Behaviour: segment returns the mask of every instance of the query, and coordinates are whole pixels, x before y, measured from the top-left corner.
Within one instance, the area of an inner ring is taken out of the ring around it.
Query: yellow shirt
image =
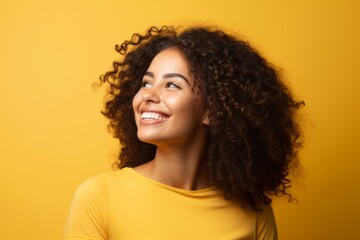
[[[271,206],[264,206],[262,213],[243,209],[237,205],[224,199],[223,195],[214,187],[192,191],[175,188],[152,180],[141,175],[131,168],[123,168],[123,170],[100,174],[85,181],[76,192],[66,225],[64,240],[83,240],[87,239],[100,240],[115,240],[130,239],[134,240],[153,239],[181,240],[194,239],[216,239],[223,240],[246,239],[252,240],[259,239],[277,239],[277,232],[273,212]]]

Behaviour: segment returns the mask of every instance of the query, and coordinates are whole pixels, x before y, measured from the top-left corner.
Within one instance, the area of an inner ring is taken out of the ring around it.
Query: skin
[[[189,190],[196,190],[208,187],[206,174],[203,153],[206,142],[208,120],[206,111],[201,95],[194,93],[193,89],[194,85],[194,80],[190,75],[188,69],[188,63],[182,52],[175,48],[168,48],[155,56],[143,78],[143,83],[133,100],[133,106],[136,124],[138,129],[138,138],[142,141],[153,144],[157,146],[155,157],[152,161],[134,168],[139,173],[149,178],[164,184],[174,187]]]

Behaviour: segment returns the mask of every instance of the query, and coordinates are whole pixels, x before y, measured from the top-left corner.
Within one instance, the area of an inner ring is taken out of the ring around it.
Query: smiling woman
[[[289,195],[286,190],[291,182],[287,177],[290,168],[297,159],[297,150],[301,145],[299,128],[296,120],[296,113],[302,102],[296,102],[271,65],[245,42],[228,35],[222,31],[203,28],[191,28],[179,33],[171,27],[153,28],[144,35],[134,34],[132,39],[115,48],[126,57],[122,62],[114,62],[114,69],[106,73],[100,80],[108,83],[111,99],[107,101],[103,114],[110,119],[110,125],[122,146],[117,165],[120,170],[96,176],[85,181],[76,192],[66,227],[65,239],[234,239],[277,239],[277,231],[271,204],[271,196]],[[134,49],[127,51],[132,44]]]

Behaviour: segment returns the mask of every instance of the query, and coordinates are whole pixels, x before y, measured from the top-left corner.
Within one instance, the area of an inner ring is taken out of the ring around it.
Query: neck
[[[155,158],[151,161],[134,169],[143,175],[161,183],[178,188],[189,190],[196,190],[208,187],[209,185],[207,180],[206,167],[206,159],[204,156],[204,150],[206,142],[206,131],[201,133],[192,141],[186,141],[186,143],[166,144],[158,144]]]

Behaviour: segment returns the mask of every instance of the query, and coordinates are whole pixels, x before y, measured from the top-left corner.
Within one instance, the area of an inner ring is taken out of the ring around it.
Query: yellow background
[[[150,25],[174,24],[179,25],[204,24],[217,25],[231,32],[237,32],[244,36],[272,62],[282,68],[282,72],[298,97],[305,100],[306,106],[303,111],[306,124],[306,143],[301,155],[304,173],[296,179],[296,187],[292,190],[300,202],[287,204],[285,200],[274,201],[280,239],[302,240],[307,239],[357,239],[359,230],[359,210],[360,156],[359,152],[360,56],[360,1],[326,0],[317,1],[257,0],[248,1],[236,0],[129,1],[118,0],[96,1],[50,1],[40,0],[28,1],[14,0],[0,3],[0,176],[0,239],[12,240],[27,239],[48,240],[61,238],[69,206],[76,187],[86,178],[109,169],[117,154],[118,145],[107,132],[105,119],[99,114],[103,101],[104,89],[95,90],[90,87],[100,74],[111,68],[111,64],[115,57],[114,45],[130,37],[133,32],[142,32]]]

